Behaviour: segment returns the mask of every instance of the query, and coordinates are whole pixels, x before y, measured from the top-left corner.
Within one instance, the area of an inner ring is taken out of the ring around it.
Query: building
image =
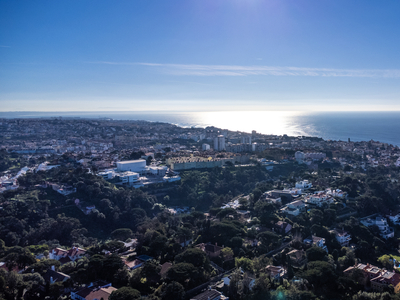
[[[265,268],[266,273],[270,275],[270,277],[274,279],[278,279],[282,277],[286,274],[286,270],[281,266],[277,266],[269,265]]]
[[[170,158],[166,160],[166,164],[169,165],[171,170],[176,171],[194,169],[200,169],[209,168],[220,167],[224,166],[227,162],[234,164],[237,162],[240,163],[249,163],[249,156],[245,155],[235,155],[230,157],[222,158],[202,157],[198,156],[186,157],[182,157]]]
[[[301,180],[303,181],[296,182],[295,187],[297,189],[305,190],[310,188],[312,187],[312,183],[307,180]]]
[[[214,138],[214,150],[217,151],[222,151],[226,149],[225,144],[225,136],[223,135],[219,135],[218,137]]]
[[[49,258],[52,259],[58,260],[62,264],[72,261],[75,261],[82,258],[86,253],[86,250],[78,247],[72,247],[71,249],[67,250],[60,248],[56,248],[52,250],[49,254]]]
[[[144,171],[146,167],[146,160],[142,159],[137,159],[139,160],[121,161],[116,163],[117,165],[117,171],[121,172],[128,171],[140,173]]]
[[[202,243],[196,246],[196,247],[200,249],[206,253],[210,258],[219,256],[223,247],[218,246],[216,242],[215,245],[210,243],[204,244],[206,243]]]
[[[343,272],[347,276],[352,276],[356,270],[360,270],[362,275],[359,279],[364,285],[367,290],[369,282],[371,289],[375,292],[381,292],[385,291],[388,286],[393,286],[395,293],[399,293],[400,289],[400,274],[386,270],[387,269],[381,269],[375,266],[368,264],[360,264],[350,267]]]
[[[351,239],[351,237],[347,232],[342,229],[343,230],[338,229],[334,229],[329,232],[335,234],[336,239],[342,247],[345,246],[349,246],[349,243]]]
[[[308,196],[307,196],[305,200],[307,204],[312,204],[317,206],[320,207],[334,203],[334,198],[330,195],[323,191],[321,192],[315,192],[315,193]]]
[[[52,269],[47,270],[43,277],[45,281],[50,283],[51,284],[55,283],[56,282],[63,282],[71,278],[69,277],[71,276],[64,274],[65,273],[55,271],[54,265],[53,267],[52,265]]]
[[[115,178],[116,176],[123,185],[127,185],[135,183],[139,181],[139,174],[135,172],[125,171],[126,172],[121,172],[116,175]]]
[[[214,289],[212,289],[210,288],[205,291],[189,299],[192,300],[219,300],[230,299],[228,298],[227,298],[220,292]]]
[[[305,157],[304,153],[300,151],[297,151],[295,154],[295,159],[298,163],[302,163],[304,161]]]
[[[292,265],[296,267],[300,267],[306,264],[307,262],[306,252],[303,250],[299,250],[295,249],[287,253],[287,257],[288,257]]]
[[[252,136],[248,135],[249,136],[242,136],[241,140],[242,144],[251,144],[252,140]]]
[[[305,210],[305,203],[301,200],[297,200],[287,204],[287,206],[280,210],[283,212],[290,215],[296,216],[300,214],[301,212]]]
[[[375,225],[379,227],[380,233],[381,236],[386,239],[395,237],[394,236],[394,229],[388,225],[387,220],[387,219],[379,215],[371,215],[373,216],[366,217],[361,219],[360,221],[364,226],[369,227]]]
[[[286,222],[282,221],[278,221],[278,222],[274,224],[274,228],[277,232],[282,234],[286,234],[292,229],[292,225]]]
[[[303,240],[304,243],[308,245],[316,246],[320,248],[321,248],[327,252],[328,252],[327,246],[325,244],[325,239],[323,238],[312,235]]]
[[[110,283],[106,284],[100,285],[91,285],[74,292],[71,292],[71,299],[76,300],[108,300],[112,292],[118,290],[110,285],[112,284]]]
[[[204,144],[206,143],[202,144],[202,150],[205,151],[210,150],[210,145],[208,144]]]

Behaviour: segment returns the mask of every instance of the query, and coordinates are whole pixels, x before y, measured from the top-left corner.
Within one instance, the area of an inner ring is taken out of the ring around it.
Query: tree
[[[133,300],[140,299],[141,296],[139,291],[135,289],[128,287],[123,287],[115,291],[113,291],[109,297],[109,300]]]
[[[307,260],[310,261],[322,261],[326,259],[327,253],[325,250],[319,247],[315,246],[312,247],[306,250]]]
[[[166,287],[162,294],[162,299],[165,300],[173,299],[180,300],[184,299],[185,292],[184,287],[179,283],[174,281],[170,283],[169,283]]]
[[[382,256],[378,258],[378,262],[380,262],[383,266],[385,268],[389,270],[393,269],[394,263],[392,258],[391,257],[391,256],[385,254],[385,255]]]
[[[222,259],[225,261],[226,260],[232,259],[234,254],[232,249],[230,247],[226,247],[221,250]]]
[[[244,271],[252,271],[253,267],[253,265],[251,259],[244,257],[240,257],[242,258],[235,258],[235,266],[238,268],[240,268]]]
[[[186,250],[180,254],[175,257],[175,261],[179,263],[185,263],[192,264],[195,268],[201,267],[207,269],[208,269],[209,265],[209,261],[207,256],[204,251],[198,248],[192,248]]]
[[[121,228],[114,230],[111,234],[111,236],[115,239],[123,240],[124,241],[129,238],[132,237],[133,233],[131,229],[127,228]]]
[[[197,270],[193,265],[194,264],[186,263],[179,263],[174,265],[168,270],[167,275],[167,280],[172,282],[173,281],[180,282],[178,283],[184,284],[188,279],[190,280],[193,274],[195,274]]]

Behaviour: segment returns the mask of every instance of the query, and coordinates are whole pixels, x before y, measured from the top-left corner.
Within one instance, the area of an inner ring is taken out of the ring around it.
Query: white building
[[[139,174],[135,172],[125,171],[127,172],[122,172],[117,174],[117,176],[122,184],[131,184],[135,183],[139,181]]]
[[[313,245],[321,248],[327,252],[328,252],[327,246],[325,244],[325,239],[323,238],[312,235],[312,236],[309,237],[303,240],[304,243],[309,245]]]
[[[202,144],[202,150],[205,151],[210,150],[210,145],[208,144]]]
[[[146,167],[146,160],[140,159],[136,160],[126,161],[123,161],[117,162],[117,169],[119,172],[124,171],[128,171],[140,173],[144,171]]]
[[[302,163],[304,161],[305,157],[304,153],[300,151],[297,151],[295,154],[295,158],[298,163]]]
[[[300,214],[305,208],[305,203],[301,200],[297,200],[287,204],[288,205],[284,208],[280,210],[283,212],[292,215],[296,216]]]
[[[343,246],[348,246],[351,239],[351,236],[346,231],[338,229],[334,229],[329,232],[335,234],[336,239],[340,244],[343,248]]]
[[[218,137],[214,138],[214,150],[217,151],[222,151],[226,149],[225,144],[225,139],[224,135],[219,135]]]
[[[102,176],[104,178],[102,179],[109,180],[113,178],[113,173],[115,173],[111,170],[105,170],[107,171],[100,172],[96,175]]]
[[[312,187],[312,183],[307,180],[301,180],[303,181],[296,182],[295,187],[295,188],[299,189],[304,190],[308,189]]]
[[[242,137],[241,139],[243,144],[251,144],[252,140],[252,138],[249,134],[249,136],[242,136]]]
[[[366,217],[360,220],[361,223],[365,226],[369,227],[375,225],[379,227],[380,233],[381,236],[386,239],[394,237],[394,230],[393,228],[388,226],[387,219],[379,215],[374,215],[372,216]]]
[[[317,205],[319,207],[323,207],[321,206],[328,205],[334,203],[334,198],[330,195],[323,191],[319,191],[321,192],[316,192],[306,197],[306,203],[311,204]]]
[[[166,166],[149,166],[148,169],[149,173],[154,175],[165,176],[166,173],[168,169]]]

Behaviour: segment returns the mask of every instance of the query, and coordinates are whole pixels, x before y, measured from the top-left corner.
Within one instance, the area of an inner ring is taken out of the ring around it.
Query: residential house
[[[327,246],[325,244],[325,239],[320,237],[318,237],[314,235],[312,235],[303,240],[303,241],[305,244],[319,247],[323,249],[327,252],[328,252]]]
[[[281,209],[281,211],[287,214],[293,215],[296,216],[300,214],[301,212],[305,210],[305,203],[301,200],[297,200],[287,204],[287,206],[285,208]]]
[[[210,243],[204,244],[206,243],[202,243],[196,246],[197,247],[204,251],[210,258],[219,256],[223,247],[218,246],[216,242],[215,245]]]
[[[266,273],[268,273],[269,274],[271,278],[276,279],[276,280],[282,277],[286,274],[286,270],[281,266],[277,266],[269,265],[265,268]]]
[[[50,283],[51,284],[55,283],[56,282],[63,282],[71,278],[69,277],[71,276],[64,274],[65,273],[55,271],[54,267],[53,265],[52,269],[47,270],[43,277],[45,281]]]
[[[282,221],[278,221],[278,222],[274,224],[274,228],[277,232],[282,234],[286,234],[292,229],[292,225],[286,222]]]
[[[295,188],[303,190],[306,190],[312,187],[312,183],[307,180],[301,180],[303,181],[296,182],[295,187]]]
[[[386,239],[395,237],[394,236],[394,229],[388,225],[387,220],[387,219],[377,214],[361,219],[360,221],[364,226],[369,227],[375,225],[379,227],[380,233],[381,236]]]
[[[110,285],[112,284],[108,284],[104,286],[100,285],[101,286],[95,285],[86,287],[74,292],[71,292],[71,299],[76,300],[108,300],[112,292],[118,290]]]
[[[230,299],[228,298],[227,298],[220,292],[214,289],[212,289],[211,288],[189,299],[192,300],[221,300]]]
[[[168,271],[172,266],[172,263],[168,262],[165,262],[165,263],[161,265],[161,269],[159,275],[163,278],[165,278]]]
[[[306,254],[304,250],[299,250],[295,249],[287,253],[287,257],[289,258],[293,266],[298,267],[300,267],[306,264],[307,263],[307,259]]]
[[[317,206],[320,207],[334,203],[334,198],[330,195],[323,191],[319,191],[321,192],[317,192],[306,197],[306,200],[305,200],[307,204],[312,204]]]
[[[349,243],[351,239],[350,233],[349,235],[346,231],[342,230],[338,229],[334,229],[329,232],[335,234],[336,239],[340,244],[342,247],[345,246],[349,246]]]
[[[128,269],[133,270],[143,266],[146,262],[151,260],[154,258],[146,255],[140,255],[135,259],[131,261],[123,260],[124,263]]]
[[[62,264],[72,261],[75,261],[81,258],[86,254],[86,250],[78,247],[72,247],[71,249],[67,250],[60,248],[56,248],[52,250],[49,254],[49,258],[52,259],[58,260]]]
[[[360,280],[365,285],[365,289],[369,289],[369,282],[371,289],[375,292],[383,292],[389,285],[393,286],[395,294],[400,292],[400,274],[386,270],[387,269],[381,269],[375,266],[368,264],[363,264],[359,264],[348,268],[343,272],[346,276],[352,276],[356,270],[360,270],[362,274]]]

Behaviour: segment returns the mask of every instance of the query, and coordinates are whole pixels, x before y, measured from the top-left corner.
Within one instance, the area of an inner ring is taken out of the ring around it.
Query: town
[[[316,137],[267,135],[254,131],[250,133],[231,131],[215,127],[199,128],[185,128],[166,123],[139,121],[56,117],[58,118],[0,119],[0,299],[119,299],[360,299],[400,299],[400,185],[400,147],[374,141],[333,141]]]

